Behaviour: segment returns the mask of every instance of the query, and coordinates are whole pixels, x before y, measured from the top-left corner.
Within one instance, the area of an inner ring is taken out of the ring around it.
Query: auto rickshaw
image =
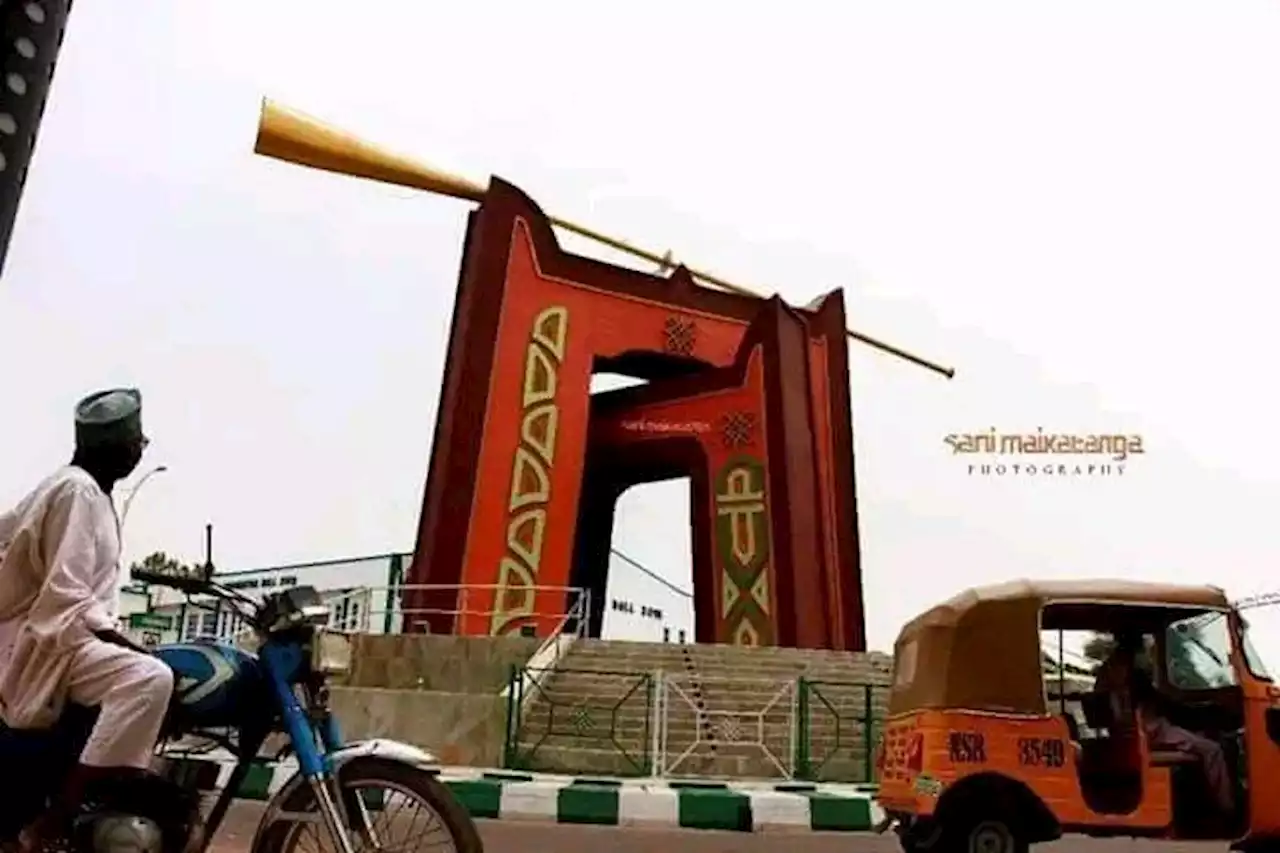
[[[1233,850],[1280,852],[1280,691],[1247,639],[1247,623],[1217,587],[1102,581],[1019,581],[968,590],[918,616],[903,628],[896,642],[889,710],[877,756],[879,801],[887,817],[880,829],[894,828],[906,853],[1024,853],[1030,844],[1054,840],[1064,834],[1229,841]],[[1147,643],[1153,706],[1170,722],[1222,745],[1235,787],[1234,815],[1212,807],[1204,766],[1192,753],[1152,748],[1144,729],[1141,709],[1120,720],[1112,696],[1096,692],[1091,677],[1068,684],[1060,660],[1056,676],[1045,676],[1042,632],[1141,633]],[[1183,675],[1187,643],[1195,644],[1195,683]],[[1175,645],[1183,657],[1169,659]]]

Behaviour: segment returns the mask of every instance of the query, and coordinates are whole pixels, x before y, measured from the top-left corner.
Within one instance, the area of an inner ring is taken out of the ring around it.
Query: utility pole
[[[21,198],[70,11],[72,0],[4,0],[0,5],[0,272],[6,259]]]
[[[205,523],[205,549],[204,572],[206,577],[212,576],[214,569],[212,544],[213,540],[213,523]],[[214,616],[213,629],[210,633],[219,641],[225,640],[222,630],[223,626],[222,614],[223,610],[223,599],[217,598],[215,604],[213,612]]]
[[[211,575],[214,569],[212,544],[213,542],[213,524],[207,523],[205,527],[205,568]]]

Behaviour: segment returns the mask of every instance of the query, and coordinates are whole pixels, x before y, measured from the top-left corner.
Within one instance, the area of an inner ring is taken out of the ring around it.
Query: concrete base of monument
[[[759,832],[867,832],[883,819],[883,813],[873,800],[874,786],[770,781],[688,781],[657,779],[617,779],[561,776],[441,766],[437,773],[475,818],[612,826],[638,826]],[[239,792],[241,799],[267,800],[297,770],[292,761],[255,765]],[[218,785],[225,785],[232,765],[222,758],[223,768]]]

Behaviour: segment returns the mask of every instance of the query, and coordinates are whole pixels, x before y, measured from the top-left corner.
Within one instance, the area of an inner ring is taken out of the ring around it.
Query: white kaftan
[[[102,767],[148,767],[173,687],[173,672],[158,659],[97,638],[93,632],[117,629],[120,545],[119,524],[110,498],[84,470],[68,465],[51,475],[11,511],[0,516],[0,716],[8,726],[19,729],[47,728],[57,722],[67,702],[101,708],[100,716],[81,758],[82,763]]]

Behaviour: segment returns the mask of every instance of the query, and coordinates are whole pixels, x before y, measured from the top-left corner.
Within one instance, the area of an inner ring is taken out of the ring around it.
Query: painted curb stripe
[[[810,783],[763,783],[749,787],[724,782],[672,780],[628,780],[558,777],[551,781],[528,774],[477,770],[468,768],[441,768],[437,774],[474,818],[612,826],[650,826],[754,832],[866,832],[884,817],[871,792],[857,789],[867,786],[840,786],[838,793]],[[265,801],[278,790],[296,770],[292,762],[252,764],[238,795],[242,799]],[[232,765],[222,763],[218,787],[225,787]]]
[[[633,787],[619,787],[618,791],[619,801],[619,825],[643,827],[670,827],[678,825],[679,815],[679,798],[674,790],[664,787],[645,789]]]
[[[473,818],[482,819],[498,819],[501,815],[502,793],[503,785],[487,780],[455,780],[444,782]]]
[[[680,789],[663,786],[646,790],[606,785],[550,785],[536,782],[500,783],[490,781],[450,780],[445,782],[476,817],[611,826],[654,826],[753,832],[789,831],[858,832],[871,830],[878,810],[868,797],[843,797],[825,794],[806,795],[771,792],[744,793],[727,789]]]
[[[807,797],[793,795],[764,795],[751,797],[750,807],[752,822],[750,830],[754,832],[787,831],[802,831],[811,829],[812,820],[811,803]]]
[[[808,797],[809,802],[810,822],[809,828],[813,831],[865,831],[873,828],[872,801],[868,798],[835,797],[824,794],[813,794]]]
[[[676,787],[679,804],[678,826],[682,828],[731,830],[751,832],[753,828],[753,820],[750,796],[723,788],[719,790],[709,789],[699,790],[697,786],[683,787]]]
[[[592,824],[596,825],[615,826],[619,825],[620,813],[620,803],[619,788],[603,786],[577,785],[570,785],[558,789],[556,818],[558,823]]]

